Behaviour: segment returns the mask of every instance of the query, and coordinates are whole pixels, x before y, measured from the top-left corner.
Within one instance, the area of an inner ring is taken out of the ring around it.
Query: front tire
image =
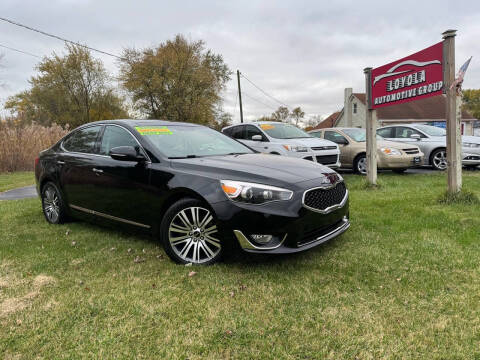
[[[45,217],[48,222],[52,224],[61,224],[65,222],[68,218],[67,212],[65,206],[62,196],[57,186],[52,182],[48,182],[42,187],[41,191],[42,209]]]
[[[446,149],[438,149],[433,151],[430,157],[430,162],[432,166],[435,170],[445,170],[447,167],[447,160]]]
[[[184,198],[174,203],[166,212],[160,227],[160,239],[167,254],[174,261],[181,264],[189,264],[187,263],[207,265],[215,263],[222,257],[224,250],[220,239],[221,239],[217,226],[215,216],[207,207],[204,203],[196,199],[188,198]]]
[[[355,159],[353,169],[355,173],[363,175],[366,175],[367,171],[367,166],[366,155],[364,154],[360,154],[362,155],[358,155]]]

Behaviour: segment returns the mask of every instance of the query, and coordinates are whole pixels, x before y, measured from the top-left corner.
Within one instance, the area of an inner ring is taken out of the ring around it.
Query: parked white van
[[[263,122],[256,122],[237,124],[223,128],[222,132],[231,137],[260,152],[281,155],[303,159],[320,163],[331,168],[340,168],[339,155],[340,153],[338,145],[328,140],[316,138],[293,125],[280,122]]]

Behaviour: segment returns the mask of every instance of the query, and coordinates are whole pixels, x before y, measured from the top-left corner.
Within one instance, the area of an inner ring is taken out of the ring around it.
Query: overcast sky
[[[464,83],[464,88],[480,88],[480,1],[318,1],[151,1],[103,0],[91,1],[71,0],[51,1],[1,0],[0,5],[0,16],[119,55],[126,46],[140,48],[155,45],[180,33],[193,40],[202,39],[206,41],[207,47],[220,54],[234,72],[238,69],[251,80],[276,98],[292,107],[301,106],[308,115],[327,115],[343,106],[343,88],[352,86],[355,92],[364,92],[363,68],[368,66],[377,67],[441,41],[441,33],[448,28],[457,29],[456,46],[456,69],[472,54],[473,58]],[[28,79],[35,73],[34,68],[38,58],[0,48],[4,56],[0,79],[5,85],[0,90],[0,100],[4,101],[9,96],[28,87]],[[0,44],[42,56],[62,51],[63,42],[0,21]],[[243,80],[244,100],[244,114],[249,120],[270,113],[280,105]],[[232,76],[224,96],[224,109],[232,113],[235,121],[239,121],[236,78]],[[117,67],[114,58],[99,54],[93,54],[103,60],[108,70],[115,74]]]

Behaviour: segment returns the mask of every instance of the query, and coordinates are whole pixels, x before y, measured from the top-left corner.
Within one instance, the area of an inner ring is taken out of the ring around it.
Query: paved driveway
[[[29,198],[37,197],[37,194],[35,185],[30,185],[32,186],[28,186],[15,189],[0,193],[0,200],[15,200]]]

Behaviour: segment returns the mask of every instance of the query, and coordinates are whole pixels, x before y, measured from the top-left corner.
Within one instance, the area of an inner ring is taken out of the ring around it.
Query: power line
[[[8,49],[12,51],[14,51],[28,55],[38,58],[40,58],[42,57],[28,52],[17,49],[4,45],[0,44],[0,47]]]
[[[244,91],[242,91],[242,95],[244,95],[252,100],[253,100],[269,108],[274,110],[275,111],[276,109],[270,105],[263,102],[251,96],[247,93]]]
[[[120,56],[101,50],[87,46],[77,42],[69,40],[59,36],[45,32],[41,30],[22,24],[6,18],[0,17],[0,20],[10,23],[10,24],[24,28],[28,30],[36,32],[46,36],[50,37],[75,45],[85,48],[89,50],[104,54],[121,60],[124,60],[124,58]]]
[[[241,72],[241,76],[247,80],[249,82],[255,87],[263,93],[263,94],[272,99],[278,103],[284,106],[285,106],[290,109],[290,106],[289,106],[283,102],[277,99],[271,95],[269,94],[265,91],[250,80],[242,73]]]

